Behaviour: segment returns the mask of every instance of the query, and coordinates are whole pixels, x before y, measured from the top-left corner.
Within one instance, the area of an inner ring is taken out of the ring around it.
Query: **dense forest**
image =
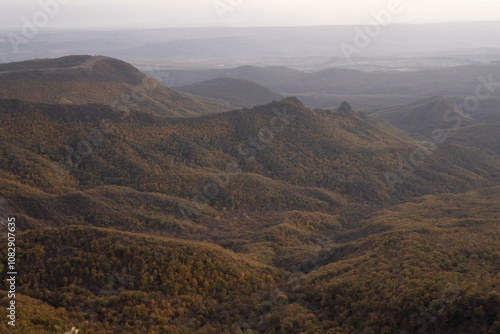
[[[249,109],[206,112],[212,106],[160,86],[143,104],[123,105],[130,110],[126,118],[112,102],[144,84],[145,77],[131,66],[110,58],[66,57],[61,59],[0,65],[0,219],[14,216],[17,222],[16,247],[18,273],[16,333],[94,333],[500,333],[500,162],[496,144],[484,134],[466,145],[457,140],[438,145],[416,140],[405,132],[350,108],[347,102],[337,109],[312,110],[293,97]],[[6,277],[7,252],[0,252],[2,309],[8,303]],[[73,89],[90,86],[88,99]],[[50,101],[41,99],[46,88],[54,91]],[[9,333],[10,327],[1,321],[0,333]],[[184,112],[194,105],[201,109],[191,112]],[[29,89],[31,98],[22,98]],[[2,248],[6,239],[2,230]]]

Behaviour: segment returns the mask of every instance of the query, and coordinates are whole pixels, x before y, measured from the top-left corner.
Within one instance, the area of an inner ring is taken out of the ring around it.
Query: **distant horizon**
[[[208,27],[291,27],[364,25],[372,22],[379,13],[382,17],[389,13],[388,24],[429,24],[483,22],[500,22],[500,2],[493,0],[441,0],[437,3],[430,0],[359,0],[354,3],[347,3],[337,0],[329,1],[319,0],[299,1],[273,0],[269,1],[259,0],[186,0],[181,3],[167,3],[161,0],[145,0],[140,3],[134,0],[108,0],[103,3],[96,0],[25,0],[21,2],[13,0],[2,0],[0,16],[0,29],[13,29],[21,27],[28,21],[33,23],[38,20],[37,27],[45,29],[121,29],[146,29]]]
[[[356,27],[362,24],[319,24],[317,25],[276,25],[272,26],[260,25],[236,25],[232,26],[224,25],[188,25],[148,27],[136,27],[132,26],[128,27],[124,26],[105,26],[73,27],[48,27],[43,29],[43,32],[68,31],[109,31],[122,30],[139,31],[146,30],[189,29],[205,28],[208,29],[244,29],[261,28],[265,29],[276,28],[310,28],[333,27]],[[461,21],[439,22],[424,23],[412,22],[400,22],[392,23],[391,26],[424,26],[443,25],[466,24],[492,24],[496,23],[500,24],[500,19],[496,20],[484,21]],[[5,27],[0,26],[0,31],[7,31],[21,28],[18,26]]]

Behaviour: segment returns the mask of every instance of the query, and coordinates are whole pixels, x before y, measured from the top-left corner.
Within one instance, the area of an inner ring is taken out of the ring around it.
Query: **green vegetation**
[[[434,150],[392,190],[383,176],[387,172],[395,173],[420,144],[391,126],[371,120],[344,105],[338,110],[310,110],[294,97],[259,107],[203,116],[171,118],[145,107],[133,109],[125,120],[107,103],[114,93],[95,89],[103,97],[88,104],[41,102],[0,98],[0,218],[7,214],[17,217],[18,297],[19,309],[16,333],[64,333],[75,327],[82,333],[494,333],[500,332],[500,165],[495,151],[496,137],[485,132],[472,144],[453,139]],[[96,75],[90,82],[58,76],[64,67],[69,76],[83,70],[91,59],[96,73],[105,73],[108,85],[133,85],[134,69],[109,58],[70,57],[54,61],[38,61],[0,66],[0,78],[14,71],[45,77],[49,68],[58,67],[53,82],[88,85],[99,81]],[[0,285],[2,306],[7,302],[6,287]],[[64,95],[46,77],[56,96]],[[6,264],[6,252],[0,253],[0,264]],[[0,323],[0,333],[7,331],[5,323]],[[471,131],[473,124],[456,131]],[[0,276],[5,285],[5,271]]]

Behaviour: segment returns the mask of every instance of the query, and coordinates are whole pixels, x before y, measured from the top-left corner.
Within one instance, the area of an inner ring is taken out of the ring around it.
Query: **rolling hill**
[[[480,104],[478,110],[471,112],[464,111],[462,107],[464,99],[452,98],[437,96],[407,105],[377,109],[372,114],[385,120],[391,124],[423,140],[431,140],[437,131],[445,133],[447,142],[465,146],[479,148],[488,154],[500,156],[499,142],[495,134],[500,123],[500,110],[498,106],[498,99],[493,98]]]
[[[206,70],[174,70],[156,71],[154,75],[162,79],[167,86],[181,86],[204,80],[208,80],[220,77],[235,78],[249,80],[263,85],[281,94],[289,96],[295,96],[312,108],[333,108],[343,100],[348,100],[354,105],[366,110],[411,103],[417,100],[439,95],[464,98],[469,95],[474,95],[477,87],[484,82],[490,82],[493,97],[499,97],[500,91],[495,78],[500,77],[500,65],[496,63],[479,63],[475,64],[439,69],[416,71],[385,71],[365,72],[356,70],[332,68],[313,72],[309,72],[283,67],[267,67],[245,66],[228,69]]]
[[[162,86],[155,81],[147,77],[131,65],[116,59],[99,56],[70,56],[54,59],[34,60],[16,63],[0,64],[0,97],[6,98],[27,100],[33,102],[52,104],[85,104],[94,103],[110,105],[122,112],[128,112],[132,109],[137,109],[160,115],[182,117],[199,115],[221,111],[226,109],[218,105],[207,105],[184,94]]]
[[[473,94],[477,85],[481,83],[477,77],[482,76],[486,81],[491,74],[495,86],[494,78],[499,77],[500,65],[495,63],[474,64],[441,69],[408,72],[398,71],[386,71],[366,72],[353,70],[332,68],[314,72],[306,72],[284,67],[268,67],[244,66],[231,69],[203,70],[174,70],[158,71],[157,75],[165,80],[165,84],[178,86],[219,77],[237,78],[257,82],[277,91],[289,94],[296,93],[305,93],[348,94],[352,95],[369,94],[390,94],[394,95],[405,94],[419,96],[427,96],[446,95],[463,96]],[[500,94],[497,90],[495,96]]]
[[[414,203],[407,203],[385,210],[371,218],[367,222],[376,232],[367,237],[360,238],[343,243],[340,238],[308,257],[302,257],[304,261],[318,261],[308,265],[309,272],[299,283],[290,280],[289,286],[298,290],[297,295],[309,304],[310,309],[322,312],[318,317],[332,321],[330,326],[340,328],[346,333],[393,332],[395,327],[399,331],[413,333],[423,332],[434,333],[493,333],[500,330],[500,294],[498,290],[500,257],[498,251],[498,243],[500,218],[498,205],[500,189],[496,188],[458,195],[425,196]]]
[[[4,136],[4,157],[17,154],[19,150],[46,160],[42,165],[36,165],[43,179],[48,179],[52,173],[45,173],[41,171],[51,160],[65,166],[83,187],[111,184],[130,186],[138,190],[157,191],[186,196],[186,191],[215,171],[223,171],[229,162],[236,163],[243,173],[241,182],[255,174],[276,181],[299,187],[320,187],[360,201],[382,202],[400,194],[392,193],[383,175],[388,172],[396,172],[401,166],[400,159],[411,154],[420,145],[393,128],[365,119],[349,109],[317,112],[305,107],[294,97],[264,106],[191,119],[171,119],[140,112],[133,112],[127,120],[122,121],[109,106],[93,105],[82,106],[37,104],[3,99],[2,124],[8,133],[24,124],[25,132]],[[496,162],[480,151],[455,145],[437,148],[406,182],[404,193],[411,196],[437,192],[463,190],[478,184],[490,185],[498,179],[499,169]],[[229,194],[222,193],[220,205],[232,207],[239,205]],[[52,183],[43,183],[46,190],[57,187]],[[444,168],[454,171],[446,175],[440,171]]]
[[[442,96],[436,96],[429,99],[421,100],[411,104],[407,105],[381,109],[374,112],[374,114],[381,117],[396,127],[411,133],[418,134],[425,136],[430,137],[433,131],[437,129],[442,129],[444,130],[453,128],[456,124],[455,117],[459,116],[460,112],[452,103]],[[461,125],[471,124],[474,120],[462,117]]]
[[[149,331],[172,331],[185,332],[194,327],[209,327],[222,321],[226,317],[248,317],[250,312],[259,303],[256,297],[274,289],[279,278],[277,270],[246,260],[230,251],[209,244],[140,235],[103,229],[79,227],[58,228],[27,232],[18,247],[27,249],[19,259],[19,265],[30,269],[23,274],[23,279],[29,284],[23,284],[19,292],[46,300],[55,307],[64,307],[71,318],[68,323],[81,324],[77,327],[82,331],[96,332],[106,330],[129,332],[135,328],[143,328]],[[242,302],[249,305],[246,310],[232,307],[232,291],[238,291]]]
[[[282,96],[259,84],[247,80],[227,78],[218,78],[175,88],[177,90],[193,94],[200,99],[205,99],[218,102],[227,103],[235,109],[246,107],[249,108],[269,103],[275,100],[282,100]]]
[[[497,333],[500,327],[499,224],[500,162],[484,147],[497,148],[494,103],[455,133],[471,131],[481,123],[481,134],[474,145],[454,139],[432,146],[414,139],[403,130],[365,115],[345,101],[337,108],[312,110],[293,97],[250,108],[199,115],[188,110],[189,104],[210,106],[187,96],[186,113],[163,110],[174,91],[158,87],[158,99],[146,100],[123,118],[108,101],[115,92],[103,90],[103,82],[127,91],[143,78],[134,68],[107,58],[70,57],[61,59],[1,65],[5,92],[10,81],[20,95],[0,99],[0,223],[12,216],[16,218],[16,254],[20,271],[17,288],[20,315],[18,333],[67,333],[73,327],[84,333],[386,333],[440,331],[444,333]],[[446,98],[433,97],[407,107],[394,108],[381,115],[399,126],[426,134],[449,104]],[[21,95],[21,82],[28,83],[34,97],[43,97],[45,79],[54,97],[81,97],[80,103],[35,100]],[[5,269],[8,253],[0,252],[0,301],[8,302]],[[73,90],[82,82],[95,84],[86,97]],[[91,69],[81,67],[89,60],[96,61]],[[160,109],[151,110],[151,103],[162,104]]]

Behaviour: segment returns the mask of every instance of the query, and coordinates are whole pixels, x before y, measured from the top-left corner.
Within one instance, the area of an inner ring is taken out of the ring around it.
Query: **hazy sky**
[[[275,26],[292,25],[296,26],[313,25],[364,24],[372,20],[372,12],[386,9],[392,1],[401,4],[401,12],[392,15],[392,22],[403,23],[420,23],[462,21],[485,21],[500,20],[500,0],[356,0],[352,1],[340,0],[0,0],[0,27],[21,27],[24,19],[33,21],[33,16],[42,9],[40,3],[48,3],[56,1],[68,3],[60,6],[59,13],[48,21],[47,27],[97,28],[104,27],[160,27],[183,26]]]

